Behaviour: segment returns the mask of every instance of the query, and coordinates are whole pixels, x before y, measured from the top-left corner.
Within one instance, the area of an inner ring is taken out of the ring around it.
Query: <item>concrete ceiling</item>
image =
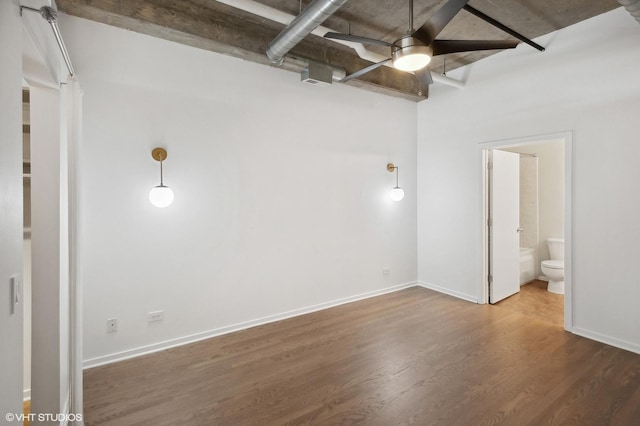
[[[266,47],[282,29],[283,25],[213,0],[57,0],[58,9],[65,13],[181,43],[273,66],[265,55]],[[470,0],[470,5],[530,39],[538,37],[608,11],[620,6],[616,0]],[[407,32],[409,19],[408,0],[350,0],[323,24],[336,31],[364,36],[392,42]],[[309,35],[287,55],[294,60],[281,67],[299,73],[308,59],[344,69],[348,75],[372,63],[359,58],[352,49],[314,35]],[[418,101],[425,98],[414,76],[388,67],[383,67],[345,84]],[[467,12],[462,10],[439,35],[439,39],[463,39],[514,40],[509,35]],[[466,65],[490,55],[496,51],[483,51],[435,56],[429,67],[435,73],[442,73],[445,59],[447,71]],[[431,17],[447,0],[414,0],[414,26],[419,27]],[[289,0],[256,0],[260,3],[296,16],[311,1]],[[388,48],[381,47],[378,53],[389,57]]]

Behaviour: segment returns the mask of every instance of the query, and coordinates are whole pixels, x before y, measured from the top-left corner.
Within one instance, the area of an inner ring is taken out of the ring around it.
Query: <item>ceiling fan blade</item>
[[[349,75],[343,78],[340,82],[346,82],[361,76],[365,74],[378,68],[383,65],[387,62],[391,60],[391,58],[389,58],[384,60],[364,68]]]
[[[329,32],[324,35],[325,38],[331,39],[335,39],[354,42],[365,44],[376,45],[380,45],[389,47],[393,45],[385,41],[359,36],[348,34],[344,34],[332,32]]]
[[[517,41],[478,40],[434,40],[432,44],[433,52],[433,56],[450,53],[470,51],[486,50],[507,49],[514,48],[518,45]]]
[[[422,87],[426,88],[428,85],[433,84],[433,80],[431,74],[427,66],[423,68],[414,72],[418,80]]]
[[[413,33],[412,36],[428,44],[430,44],[459,11],[468,3],[468,0],[449,0],[446,4],[441,7],[424,25]]]

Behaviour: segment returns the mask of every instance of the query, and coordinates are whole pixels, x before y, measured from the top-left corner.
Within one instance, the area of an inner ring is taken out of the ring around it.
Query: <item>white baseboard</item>
[[[88,359],[83,361],[83,370],[132,358],[192,343],[214,337],[298,316],[333,307],[393,292],[416,286],[418,282],[411,282],[368,292],[335,300],[314,305],[244,322],[214,329],[186,336],[138,347],[115,353]]]
[[[475,303],[479,303],[478,298],[464,293],[459,292],[422,281],[418,281],[417,285],[442,293],[461,299],[471,302]]]
[[[31,399],[31,389],[25,389],[23,392],[23,401],[27,401]]]
[[[640,354],[640,345],[636,343],[631,342],[613,337],[605,335],[589,330],[583,329],[579,327],[573,327],[571,331],[574,334],[612,346],[632,352]]]

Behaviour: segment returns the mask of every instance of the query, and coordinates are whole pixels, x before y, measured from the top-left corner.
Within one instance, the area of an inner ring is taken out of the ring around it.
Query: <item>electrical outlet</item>
[[[107,332],[109,333],[113,333],[117,332],[118,322],[118,320],[114,318],[107,320]]]
[[[154,312],[149,312],[147,315],[148,322],[155,322],[162,321],[164,318],[164,311],[152,311]]]
[[[383,270],[383,275],[390,275],[391,271],[391,268],[389,267],[384,267]]]

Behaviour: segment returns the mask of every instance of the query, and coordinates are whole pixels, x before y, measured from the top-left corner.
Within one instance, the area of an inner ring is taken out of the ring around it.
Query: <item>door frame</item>
[[[60,272],[55,277],[60,297],[56,306],[46,303],[51,309],[34,315],[32,310],[32,330],[36,322],[44,332],[39,336],[32,331],[32,351],[35,345],[46,346],[56,340],[57,347],[53,349],[61,355],[56,367],[46,369],[41,357],[32,357],[32,389],[31,412],[50,412],[64,414],[82,414],[82,354],[81,280],[78,261],[80,256],[77,205],[80,189],[79,164],[78,152],[81,143],[76,129],[70,129],[70,119],[77,118],[71,108],[76,100],[71,98],[75,92],[69,88],[76,81],[67,76],[57,44],[46,21],[36,14],[24,14],[19,18],[22,22],[22,54],[29,59],[29,66],[22,69],[23,85],[29,87],[31,92],[31,123],[47,123],[41,134],[47,134],[52,129],[51,134],[56,135],[57,151],[44,160],[58,161],[57,196],[59,220],[50,226],[60,230],[49,235],[50,227],[40,234],[40,250],[48,257],[58,258]],[[39,101],[50,101],[48,112],[59,118],[59,122],[54,125],[43,119],[41,107],[39,113],[34,111],[34,92],[40,92]],[[35,280],[32,272],[32,294],[45,299],[48,294],[43,292],[44,286],[33,286]],[[35,383],[34,370],[45,371]],[[42,266],[33,261],[32,271]],[[47,339],[52,330],[57,339]],[[81,424],[80,420],[68,424]],[[31,234],[38,238],[37,231]],[[59,338],[66,333],[66,339]]]
[[[573,320],[573,293],[572,289],[573,241],[572,223],[573,201],[573,173],[572,169],[573,159],[573,131],[562,132],[510,139],[491,141],[478,143],[478,155],[481,166],[481,177],[479,187],[479,191],[481,211],[479,213],[479,225],[482,233],[480,253],[482,257],[481,261],[483,266],[478,288],[479,292],[478,303],[483,304],[488,304],[488,293],[489,285],[488,281],[489,263],[488,243],[489,239],[488,224],[488,194],[489,174],[487,169],[488,159],[488,150],[520,146],[559,140],[564,142],[564,229],[565,251],[565,283],[564,306],[564,329],[572,332]]]

